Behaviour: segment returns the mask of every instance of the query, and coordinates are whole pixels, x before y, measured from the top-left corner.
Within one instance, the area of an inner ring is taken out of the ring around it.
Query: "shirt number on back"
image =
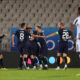
[[[62,39],[66,41],[68,39],[69,35],[69,33],[67,32],[63,32]]]
[[[20,33],[20,40],[23,41],[24,39],[24,33]]]

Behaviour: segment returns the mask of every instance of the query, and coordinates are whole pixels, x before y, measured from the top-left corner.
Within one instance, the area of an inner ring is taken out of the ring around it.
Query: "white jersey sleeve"
[[[73,25],[77,25],[76,24],[78,20],[77,18],[73,21]]]
[[[80,26],[80,16],[78,17],[73,21],[73,25],[76,25],[76,28],[79,24]]]

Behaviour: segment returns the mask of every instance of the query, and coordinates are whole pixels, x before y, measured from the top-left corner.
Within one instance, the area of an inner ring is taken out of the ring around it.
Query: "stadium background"
[[[57,23],[60,21],[63,21],[65,23],[65,27],[71,26],[70,25],[77,16],[77,9],[80,5],[79,3],[80,1],[78,0],[0,0],[0,32],[1,34],[6,33],[8,34],[8,37],[4,39],[3,39],[1,48],[4,56],[4,65],[7,67],[17,67],[18,65],[19,53],[17,52],[11,52],[11,33],[10,31],[12,27],[14,28],[18,27],[20,23],[25,22],[27,25],[28,26],[34,27],[36,25],[40,25],[45,28],[45,31],[51,32],[49,33],[56,32],[54,31],[58,29],[54,27],[57,27]],[[71,64],[70,62],[69,67],[80,67],[80,63],[78,59],[78,54],[75,52],[71,51],[69,54],[69,55],[71,59]],[[57,43],[56,45],[56,49],[55,47],[54,52],[52,51],[54,50],[50,51],[49,52],[49,56],[48,54],[49,58],[51,56],[55,56],[56,58],[56,52],[55,52],[57,49]],[[52,64],[48,64],[51,66],[49,67],[55,67],[56,64],[50,65]],[[53,45],[50,43],[47,45],[50,47]],[[53,40],[54,36],[53,38],[50,39]],[[48,33],[44,34],[47,35],[47,34]],[[51,26],[51,30],[50,28]],[[56,41],[55,39],[54,41]],[[71,48],[71,45],[70,46]]]

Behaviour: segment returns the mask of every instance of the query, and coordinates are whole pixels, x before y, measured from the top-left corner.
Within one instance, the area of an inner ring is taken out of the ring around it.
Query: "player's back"
[[[64,28],[63,29],[59,29],[58,33],[59,31],[60,41],[58,42],[67,43],[68,43],[68,38],[70,35],[70,31]]]
[[[27,43],[25,42],[29,40],[30,33],[26,30],[19,30],[17,31],[16,31],[15,35],[16,35],[18,39],[18,43]]]

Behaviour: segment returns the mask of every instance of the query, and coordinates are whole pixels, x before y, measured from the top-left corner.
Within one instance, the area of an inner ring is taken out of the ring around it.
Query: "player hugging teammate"
[[[43,68],[41,61],[42,61],[44,62],[44,66],[47,70],[48,67],[46,59],[47,53],[47,46],[45,40],[44,41],[45,35],[44,37],[43,32],[40,27],[37,26],[36,29],[37,30],[33,32],[32,29],[27,28],[26,24],[24,23],[22,23],[21,26],[20,30],[16,31],[12,36],[12,42],[13,48],[15,46],[14,37],[17,36],[18,40],[17,46],[20,53],[20,64],[19,65],[20,69],[26,68],[24,69],[29,69],[28,60],[28,56],[29,54],[32,62],[33,68],[34,69],[36,69],[37,59],[36,61],[36,57],[38,54],[40,65],[40,67]],[[37,42],[41,43],[40,44],[40,46],[37,45]]]
[[[35,26],[35,30],[33,32],[32,28],[26,26],[26,24],[24,23],[21,24],[21,29],[15,32],[12,36],[12,44],[14,48],[15,45],[14,40],[14,36],[17,36],[18,40],[18,42],[17,46],[20,53],[20,66],[19,64],[20,69],[26,68],[24,69],[29,69],[28,60],[28,56],[30,56],[33,68],[35,70],[37,66],[37,61],[36,57],[38,57],[39,61],[39,65],[40,63],[39,68],[40,70],[44,69],[48,69],[48,63],[46,57],[47,59],[48,49],[45,39],[46,38],[51,37],[55,35],[59,35],[60,36],[59,43],[59,49],[57,55],[57,66],[56,70],[59,70],[60,68],[60,59],[61,53],[63,54],[63,58],[65,62],[64,69],[64,70],[67,69],[67,62],[68,46],[68,41],[71,37],[71,35],[70,31],[64,28],[64,24],[63,22],[59,22],[58,24],[59,30],[55,33],[51,34],[46,37],[44,36],[44,32],[41,28],[41,26]]]

